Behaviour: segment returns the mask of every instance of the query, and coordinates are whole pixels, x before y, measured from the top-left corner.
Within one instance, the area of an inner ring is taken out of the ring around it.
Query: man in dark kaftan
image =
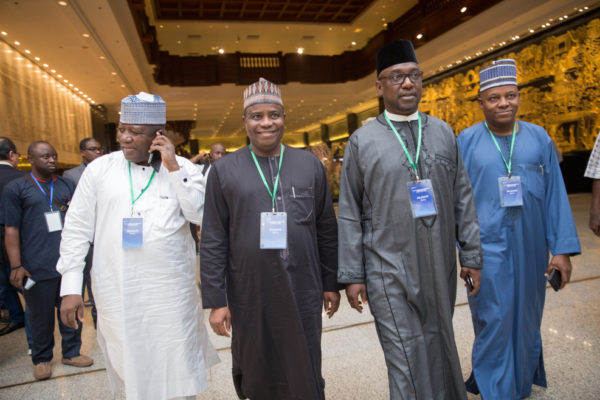
[[[259,400],[324,399],[324,381],[321,374],[321,337],[323,304],[331,317],[340,304],[337,281],[337,226],[324,168],[321,163],[312,153],[285,146],[280,143],[284,128],[284,113],[279,87],[261,78],[244,92],[244,121],[251,144],[214,163],[208,176],[200,253],[203,306],[211,309],[210,324],[217,334],[227,336],[232,327],[233,380],[239,397]]]
[[[412,44],[408,41],[397,41],[383,47],[377,55],[377,92],[383,97],[385,112],[353,133],[346,145],[339,200],[339,264],[338,281],[345,284],[349,303],[358,310],[363,310],[358,296],[369,303],[386,360],[391,399],[432,399],[447,400],[467,398],[453,332],[452,319],[457,286],[456,243],[460,248],[461,277],[473,279],[470,296],[478,291],[482,257],[479,239],[479,230],[472,190],[451,128],[441,120],[417,111],[422,89],[422,78]]]

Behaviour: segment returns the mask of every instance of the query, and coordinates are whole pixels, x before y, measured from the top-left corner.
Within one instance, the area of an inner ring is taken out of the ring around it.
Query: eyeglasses
[[[417,83],[422,81],[423,72],[418,70],[414,70],[409,73],[397,73],[397,72],[387,76],[383,76],[379,77],[380,80],[384,79],[388,79],[391,84],[395,85],[402,84],[406,78],[409,78],[412,83]]]
[[[95,152],[99,151],[101,152],[103,151],[102,147],[88,147],[90,148],[86,148],[83,150]]]

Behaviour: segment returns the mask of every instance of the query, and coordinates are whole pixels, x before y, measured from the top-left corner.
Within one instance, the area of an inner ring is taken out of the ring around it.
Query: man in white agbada
[[[62,275],[61,295],[62,299],[61,318],[66,325],[75,326],[83,320],[83,304],[81,294],[84,261],[90,242],[95,243],[92,274],[93,288],[98,312],[97,331],[98,341],[105,356],[111,388],[116,394],[125,393],[127,400],[163,400],[184,397],[192,398],[207,389],[206,369],[218,362],[217,354],[210,342],[203,322],[195,271],[195,246],[190,233],[189,222],[201,224],[205,191],[200,170],[186,159],[176,156],[174,146],[162,133],[166,120],[166,107],[160,96],[142,93],[122,99],[118,138],[122,150],[100,158],[86,168],[80,180],[65,220],[57,269]]]

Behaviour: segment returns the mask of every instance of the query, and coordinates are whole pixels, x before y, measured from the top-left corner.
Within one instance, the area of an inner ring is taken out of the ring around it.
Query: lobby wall
[[[79,144],[81,139],[92,136],[92,128],[89,105],[75,96],[60,83],[21,55],[4,42],[0,40],[0,136],[6,136],[15,142],[18,150],[26,160],[27,146],[33,141],[42,140],[50,142],[57,150],[60,166],[81,163]]]

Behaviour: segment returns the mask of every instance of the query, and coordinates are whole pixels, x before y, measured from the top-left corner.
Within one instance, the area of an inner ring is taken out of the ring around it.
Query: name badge
[[[62,231],[62,223],[60,213],[59,211],[53,211],[49,212],[44,212],[48,230],[48,232]]]
[[[143,218],[123,218],[122,239],[123,248],[142,248],[143,244]]]
[[[523,205],[522,190],[521,182],[519,176],[514,176],[510,177],[498,177],[499,186],[501,206],[504,207],[510,207],[521,206]]]
[[[435,204],[434,194],[431,179],[425,179],[419,181],[409,182],[409,187],[411,206],[414,219],[415,218],[437,215]]]
[[[287,249],[287,212],[261,212],[260,239],[260,249]]]

